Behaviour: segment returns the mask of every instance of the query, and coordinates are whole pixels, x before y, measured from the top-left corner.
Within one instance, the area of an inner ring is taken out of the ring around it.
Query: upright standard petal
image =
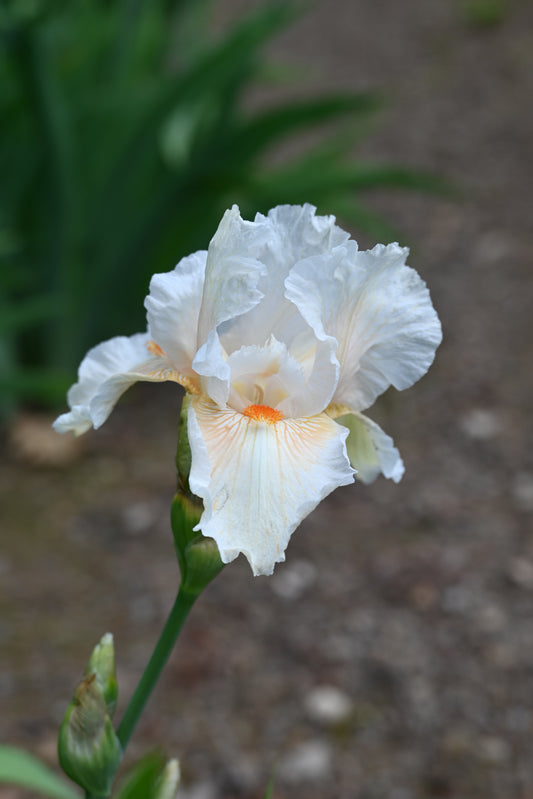
[[[241,316],[257,305],[264,295],[258,288],[259,279],[267,269],[257,256],[263,251],[268,233],[268,225],[242,221],[237,205],[226,211],[217,231],[209,245],[201,306],[198,323],[198,349],[192,367],[202,378],[202,388],[214,401],[223,407],[229,395],[230,370],[226,363],[227,352],[222,345],[219,336],[219,326],[226,322],[226,327],[231,326],[233,320]]]
[[[261,414],[259,405],[250,417],[229,409],[221,410],[206,398],[198,397],[190,405],[188,431],[192,454],[190,481],[192,491],[204,500],[205,510],[198,526],[204,535],[216,539],[223,562],[229,562],[242,552],[250,563],[254,574],[271,574],[276,562],[283,561],[290,536],[305,516],[336,487],[353,482],[353,471],[349,463],[344,444],[348,431],[325,414],[302,419],[276,419],[274,412]]]
[[[407,250],[395,244],[386,246],[380,245],[369,251],[359,252],[354,241],[334,249],[328,257],[311,257],[296,265],[286,281],[287,295],[297,306],[318,337],[323,340],[336,340],[340,374],[333,401],[363,411],[391,384],[399,390],[409,387],[426,372],[433,360],[435,351],[442,338],[441,327],[425,284],[415,271],[405,265]]]
[[[233,206],[231,210],[226,211],[217,231],[210,243],[208,251],[202,302],[198,328],[198,341],[200,346],[204,343],[212,330],[216,329],[222,323],[244,314],[259,303],[263,295],[258,288],[259,278],[265,273],[266,268],[259,258],[264,249],[269,233],[268,224],[243,221],[237,206]]]
[[[169,359],[158,352],[159,348],[152,342],[149,333],[124,337],[116,337],[100,344],[89,351],[81,363],[78,375],[79,381],[70,388],[67,397],[71,412],[61,415],[54,423],[54,428],[59,432],[73,431],[78,436],[93,427],[98,428],[105,422],[119,398],[132,384],[138,381],[160,382],[170,380],[191,388],[188,379],[176,371]]]
[[[257,285],[263,296],[260,302],[245,315],[237,319],[224,336],[224,345],[229,353],[243,345],[262,345],[272,334],[287,345],[304,329],[301,316],[293,304],[285,298],[284,282],[293,266],[301,260],[312,255],[318,255],[330,252],[332,248],[346,241],[349,235],[335,225],[335,216],[316,216],[316,208],[308,203],[302,206],[284,205],[271,209],[266,217],[261,214],[256,215],[254,223],[264,225],[265,234],[264,245],[260,258],[265,267]]]
[[[197,377],[192,368],[192,363],[198,348],[197,337],[198,323],[202,299],[207,255],[207,251],[198,251],[180,261],[172,272],[153,275],[150,284],[150,292],[145,301],[149,329],[152,337],[180,373],[196,381]]]
[[[346,444],[348,456],[352,465],[357,470],[357,478],[365,483],[372,483],[380,473],[398,483],[403,476],[405,469],[401,456],[392,439],[374,422],[363,414],[350,411],[346,408],[333,407],[327,411],[338,423],[348,427],[349,435]]]

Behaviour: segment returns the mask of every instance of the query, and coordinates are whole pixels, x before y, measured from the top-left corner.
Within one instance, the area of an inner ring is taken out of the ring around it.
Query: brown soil
[[[428,168],[445,174],[463,188],[462,200],[387,194],[370,201],[403,231],[402,242],[413,245],[410,263],[427,279],[446,335],[430,374],[408,393],[387,394],[371,414],[395,438],[408,468],[399,486],[381,480],[336,491],[298,530],[273,578],[253,578],[245,562],[229,565],[200,599],[132,743],[132,758],[157,744],[182,761],[185,799],[259,799],[274,767],[279,765],[275,799],[432,799],[529,799],[533,794],[533,520],[531,208],[533,117],[533,6],[525,0],[509,0],[499,23],[486,27],[472,19],[473,2],[332,0],[321,3],[276,44],[275,56],[301,64],[315,87],[386,89],[388,104],[364,151],[368,157]],[[171,604],[178,580],[167,514],[174,487],[173,463],[178,397],[170,386],[136,386],[100,432],[89,434],[78,460],[51,468],[19,462],[13,447],[0,467],[2,522],[0,637],[2,655],[0,740],[28,748],[53,763],[58,724],[92,646],[108,629],[115,634],[122,710],[138,678]],[[328,722],[312,706],[319,686],[338,688],[349,710]]]

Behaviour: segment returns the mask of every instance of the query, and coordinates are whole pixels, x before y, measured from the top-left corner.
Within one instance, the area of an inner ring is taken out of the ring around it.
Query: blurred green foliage
[[[265,74],[264,46],[296,17],[295,5],[287,0],[250,4],[250,11],[221,33],[214,34],[212,0],[4,0],[0,5],[0,408],[4,414],[19,402],[60,403],[87,348],[110,336],[144,329],[143,299],[152,273],[171,269],[180,257],[207,245],[225,209],[236,201],[246,217],[281,203],[310,202],[354,225],[385,236],[384,223],[359,203],[358,193],[378,185],[435,190],[438,180],[403,168],[356,163],[351,156],[359,124],[378,108],[377,97],[366,93],[337,94],[280,102],[261,110],[248,110],[248,92]],[[323,135],[281,162],[272,158],[289,139],[319,129]]]
[[[462,13],[465,23],[473,28],[492,28],[504,22],[510,11],[508,0],[463,0]]]

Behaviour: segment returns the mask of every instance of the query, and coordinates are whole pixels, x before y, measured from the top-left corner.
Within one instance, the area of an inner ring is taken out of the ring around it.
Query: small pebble
[[[325,685],[314,688],[305,698],[305,705],[308,715],[312,720],[325,725],[334,725],[347,720],[352,712],[353,708],[352,702],[347,695],[334,686]]]
[[[464,433],[474,440],[487,440],[493,438],[501,432],[502,425],[499,416],[493,411],[487,409],[477,408],[471,410],[464,414],[460,421],[460,425]]]
[[[530,731],[532,726],[532,713],[530,709],[524,706],[515,706],[507,709],[505,719],[506,728],[511,732],[520,733],[525,733]]]
[[[0,556],[0,576],[6,576],[12,571],[12,567],[10,561],[2,556]]]
[[[448,612],[460,615],[465,613],[470,607],[473,599],[472,592],[468,587],[458,584],[449,587],[442,592],[441,599],[441,605],[444,610]]]
[[[478,740],[476,750],[479,758],[487,764],[496,766],[504,764],[509,759],[509,746],[505,740],[494,736],[484,736]]]
[[[521,557],[515,557],[510,560],[507,569],[507,574],[510,581],[517,586],[523,589],[529,590],[533,590],[533,563],[526,559]]]
[[[520,510],[531,512],[533,512],[533,474],[526,472],[520,472],[515,475],[512,487],[512,494],[516,507]]]
[[[483,632],[490,633],[498,632],[504,629],[507,625],[507,617],[502,608],[494,604],[489,604],[482,607],[479,612],[476,619],[478,626]]]
[[[324,741],[315,740],[299,744],[284,758],[280,766],[280,777],[287,781],[294,783],[319,780],[327,778],[331,769],[331,753],[330,748]]]
[[[145,532],[155,523],[156,519],[153,507],[149,502],[137,502],[126,507],[122,513],[122,519],[127,532],[132,535],[137,535]]]
[[[216,791],[215,786],[207,782],[202,782],[185,788],[181,786],[180,787],[178,794],[179,799],[215,799],[216,795]]]
[[[274,593],[285,599],[294,600],[300,598],[306,590],[312,586],[316,580],[316,567],[311,563],[305,560],[296,560],[277,570],[271,579],[270,586]]]
[[[158,608],[156,603],[150,596],[145,594],[146,595],[139,595],[131,600],[128,607],[130,617],[134,622],[143,624],[154,621],[158,616]]]

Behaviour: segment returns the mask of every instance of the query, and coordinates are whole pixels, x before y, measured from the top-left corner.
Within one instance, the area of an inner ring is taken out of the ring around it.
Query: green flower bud
[[[198,596],[208,583],[220,572],[224,565],[221,560],[218,548],[214,540],[203,536],[194,529],[200,520],[203,510],[203,502],[190,492],[189,479],[191,464],[191,453],[187,430],[187,419],[190,400],[187,395],[183,401],[180,419],[176,463],[178,471],[178,490],[173,500],[171,511],[171,521],[176,551],[182,578],[182,589],[193,597]]]
[[[111,633],[106,633],[94,649],[84,674],[85,677],[95,674],[98,685],[103,695],[109,716],[112,718],[115,709],[118,693],[118,685],[116,680],[114,646],[113,637]]]
[[[186,569],[185,575],[182,579],[182,585],[184,589],[192,594],[197,595],[218,575],[225,565],[221,560],[218,546],[214,540],[199,534],[194,540],[189,543],[185,551]]]
[[[179,761],[176,759],[172,759],[167,763],[158,783],[152,799],[175,799],[180,781],[180,770]]]
[[[176,466],[178,474],[179,484],[180,490],[189,495],[190,495],[189,479],[192,457],[190,445],[188,437],[188,411],[190,403],[190,397],[187,393],[183,399],[181,408],[178,432],[178,443],[176,457]]]
[[[182,588],[192,594],[197,596],[203,589],[222,569],[224,565],[220,558],[218,547],[213,539],[205,537],[194,529],[200,518],[203,510],[202,505],[192,496],[187,496],[179,492],[174,497],[171,510],[171,521],[174,538],[175,546],[182,576]]]
[[[174,539],[175,546],[181,571],[183,577],[184,567],[184,554],[186,549],[190,542],[197,538],[198,532],[193,530],[199,521],[203,511],[203,507],[201,501],[192,495],[187,496],[179,490],[174,497],[171,508],[171,523]]]
[[[82,680],[76,688],[72,701],[68,708],[59,732],[58,749],[59,761],[65,773],[93,797],[105,797],[109,795],[114,778],[122,757],[122,750],[112,725],[103,691],[100,686],[97,674],[94,672]]]

